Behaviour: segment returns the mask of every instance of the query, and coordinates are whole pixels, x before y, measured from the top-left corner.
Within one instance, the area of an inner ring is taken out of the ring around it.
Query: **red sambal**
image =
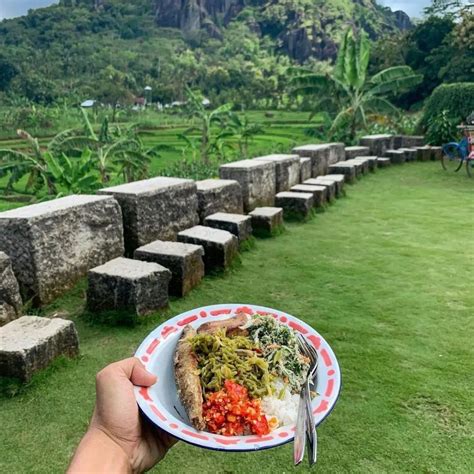
[[[261,410],[260,400],[256,399],[250,399],[246,388],[231,380],[226,380],[224,384],[224,388],[219,391],[208,394],[203,405],[203,414],[209,431],[213,433],[229,436],[242,435],[246,434],[265,435],[270,432],[269,425],[265,416]]]

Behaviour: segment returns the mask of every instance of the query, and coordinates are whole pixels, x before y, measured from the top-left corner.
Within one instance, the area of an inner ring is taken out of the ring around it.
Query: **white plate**
[[[320,424],[329,414],[337,401],[341,385],[341,376],[339,366],[334,353],[329,345],[319,333],[302,321],[284,312],[265,307],[248,304],[223,304],[203,307],[183,313],[167,321],[152,331],[142,343],[135,354],[150,372],[158,377],[156,384],[148,388],[135,388],[135,393],[139,406],[151,421],[176,438],[204,448],[225,451],[253,451],[275,447],[294,440],[294,426],[281,427],[264,436],[236,436],[228,437],[197,430],[191,425],[178,396],[175,382],[173,357],[176,345],[182,330],[188,324],[197,327],[206,322],[226,319],[233,316],[238,312],[270,314],[280,322],[303,334],[312,345],[317,349],[320,359],[318,370],[317,389],[318,395],[312,401],[316,425]]]

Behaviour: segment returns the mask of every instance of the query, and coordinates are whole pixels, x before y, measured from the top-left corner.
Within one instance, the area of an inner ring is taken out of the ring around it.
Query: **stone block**
[[[139,248],[134,252],[134,258],[138,260],[156,263],[170,270],[171,272],[171,279],[169,283],[169,294],[175,296],[182,297],[199,284],[205,274],[203,261],[204,251],[202,246],[178,242],[162,241],[156,241]]]
[[[316,178],[312,178],[302,183],[303,185],[322,186],[326,188],[326,198],[327,202],[333,202],[336,197],[336,181],[327,176],[321,176]]]
[[[391,163],[394,164],[401,164],[405,163],[406,159],[406,155],[405,155],[404,151],[403,151],[399,149],[397,150],[390,149],[385,151],[384,156],[385,157],[390,158]]]
[[[334,164],[340,161],[342,161],[346,160],[345,148],[345,144],[341,142],[331,142],[333,143],[329,143],[330,149],[330,153],[328,163],[328,165]]]
[[[236,180],[241,185],[243,199],[244,211],[249,212],[257,207],[262,206],[273,205],[276,188],[276,182],[275,163],[270,161],[246,160],[242,160],[220,166],[219,171],[221,179],[229,179]]]
[[[98,312],[108,310],[123,310],[130,311],[139,316],[143,316],[168,305],[168,297],[169,283],[171,279],[171,271],[160,264],[119,257],[93,269],[88,272],[87,305],[90,311]]]
[[[354,159],[350,160],[347,160],[345,163],[348,165],[354,166],[356,178],[360,179],[362,177],[364,169],[364,164],[361,162],[357,161]]]
[[[313,184],[301,184],[295,186],[291,188],[291,192],[296,193],[308,193],[313,195],[313,206],[319,209],[324,209],[329,200],[329,191],[327,187],[321,184],[317,185]]]
[[[356,166],[353,164],[345,162],[339,162],[339,163],[329,166],[328,171],[328,175],[335,174],[342,174],[345,178],[345,182],[352,184],[356,181]]]
[[[59,356],[76,357],[79,352],[79,344],[78,335],[73,322],[58,318],[52,319],[34,316],[23,316],[0,328],[0,376],[15,378],[28,382],[35,373],[45,368],[55,359]]]
[[[357,164],[355,165],[360,167],[361,174],[364,175],[368,174],[370,170],[369,167],[369,159],[365,157],[357,157],[349,161],[355,162],[353,163]]]
[[[367,160],[368,162],[368,167],[370,172],[375,172],[377,169],[377,157],[375,156],[364,156],[363,158]]]
[[[254,158],[254,160],[275,163],[276,193],[289,190],[294,185],[299,183],[300,175],[300,157],[296,154],[291,155],[285,154],[275,154]]]
[[[0,252],[0,326],[4,325],[20,316],[22,311],[22,300],[20,295],[20,291],[18,283],[14,274],[10,259],[5,253]]]
[[[403,135],[401,138],[401,143],[400,148],[409,148],[423,146],[425,145],[425,137],[423,136],[413,136]]]
[[[240,243],[248,239],[252,236],[252,230],[251,217],[246,215],[225,213],[217,213],[205,218],[204,225],[217,229],[225,230],[236,236]]]
[[[440,146],[431,146],[431,160],[437,161],[441,161],[443,156],[443,148]]]
[[[320,179],[335,184],[336,194],[336,198],[342,197],[345,193],[344,189],[345,177],[343,174],[331,174],[324,176],[318,178]]]
[[[403,151],[405,155],[405,161],[409,162],[416,161],[417,153],[416,149],[414,148],[404,148],[402,147],[397,149],[400,151]]]
[[[403,136],[401,135],[394,135],[392,140],[392,144],[391,148],[394,149],[398,149],[402,147],[403,145]]]
[[[415,147],[415,148],[417,152],[417,160],[420,161],[430,161],[432,156],[432,150],[431,146],[426,145],[426,146]]]
[[[385,151],[393,148],[393,144],[394,140],[393,135],[387,134],[380,134],[378,135],[371,135],[365,136],[360,139],[360,145],[368,147],[371,155],[380,156],[384,156]]]
[[[157,177],[149,179],[125,184],[100,190],[98,194],[105,194],[114,196],[122,207],[126,254],[131,256],[136,248],[156,240],[176,240],[176,235],[179,231],[196,224],[199,220],[198,213],[198,206],[197,187],[194,181],[185,179],[166,177]]]
[[[313,193],[303,192],[281,192],[276,195],[275,198],[276,205],[283,208],[283,214],[286,219],[294,219],[303,220],[308,219],[311,215],[311,211],[314,205],[314,200]],[[322,188],[324,195],[325,193],[324,187]],[[298,186],[294,186],[293,189],[297,187]]]
[[[312,174],[312,167],[311,158],[300,158],[300,182],[304,182],[306,180],[311,178]]]
[[[254,235],[261,236],[271,236],[276,234],[283,226],[283,209],[274,207],[261,207],[255,209],[249,214],[252,219],[252,226]]]
[[[123,255],[124,250],[122,216],[120,208],[116,200],[108,196],[74,195],[0,213],[0,250],[9,255],[24,300],[32,300],[34,305],[46,304],[73,286],[89,269],[117,256]]]
[[[293,149],[292,152],[297,154],[301,157],[307,157],[311,158],[311,166],[312,168],[311,177],[315,177],[327,174],[330,159],[334,153],[331,148],[331,144],[317,144],[313,145],[309,144],[309,145],[300,146]]]
[[[201,224],[207,216],[219,212],[226,212],[239,214],[243,213],[243,205],[242,190],[240,184],[234,180],[208,179],[207,180],[197,181],[198,212]]]
[[[370,151],[369,147],[365,146],[348,146],[350,147],[345,147],[345,159],[348,160],[358,157],[363,156],[368,156],[370,155]]]
[[[377,164],[379,168],[383,168],[391,166],[391,162],[390,158],[377,157]]]
[[[201,245],[204,249],[204,262],[206,272],[210,272],[215,270],[219,270],[227,268],[238,253],[238,241],[237,237],[227,231],[203,226],[197,226],[178,233],[178,241],[197,245]]]

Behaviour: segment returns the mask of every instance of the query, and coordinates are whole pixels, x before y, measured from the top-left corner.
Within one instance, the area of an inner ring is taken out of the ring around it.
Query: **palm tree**
[[[422,76],[417,74],[408,66],[395,66],[386,69],[369,78],[367,72],[370,56],[370,43],[367,35],[363,30],[356,39],[352,29],[348,29],[344,36],[333,72],[326,74],[317,74],[312,71],[303,69],[291,70],[299,75],[290,80],[295,92],[325,98],[318,101],[318,106],[322,106],[324,102],[336,107],[337,113],[333,121],[330,133],[332,134],[342,126],[348,125],[349,131],[349,139],[354,140],[358,127],[367,128],[367,112],[392,113],[399,114],[398,109],[391,103],[387,97],[408,89],[422,82]]]

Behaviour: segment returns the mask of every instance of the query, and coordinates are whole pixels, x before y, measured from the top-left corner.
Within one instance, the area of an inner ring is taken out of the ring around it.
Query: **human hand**
[[[96,452],[98,457],[97,461],[105,460],[108,448],[114,459],[120,459],[131,472],[143,472],[154,466],[166,453],[176,440],[140,416],[133,389],[134,385],[148,387],[156,383],[156,377],[145,370],[140,361],[135,358],[131,358],[111,364],[98,373],[96,379],[96,405],[88,431],[77,451],[70,468],[70,472],[80,472],[85,470],[75,468],[84,465],[76,463],[76,459],[84,461],[85,456],[81,455],[82,451],[87,450],[88,462],[92,461]],[[108,470],[102,465],[103,471]]]

